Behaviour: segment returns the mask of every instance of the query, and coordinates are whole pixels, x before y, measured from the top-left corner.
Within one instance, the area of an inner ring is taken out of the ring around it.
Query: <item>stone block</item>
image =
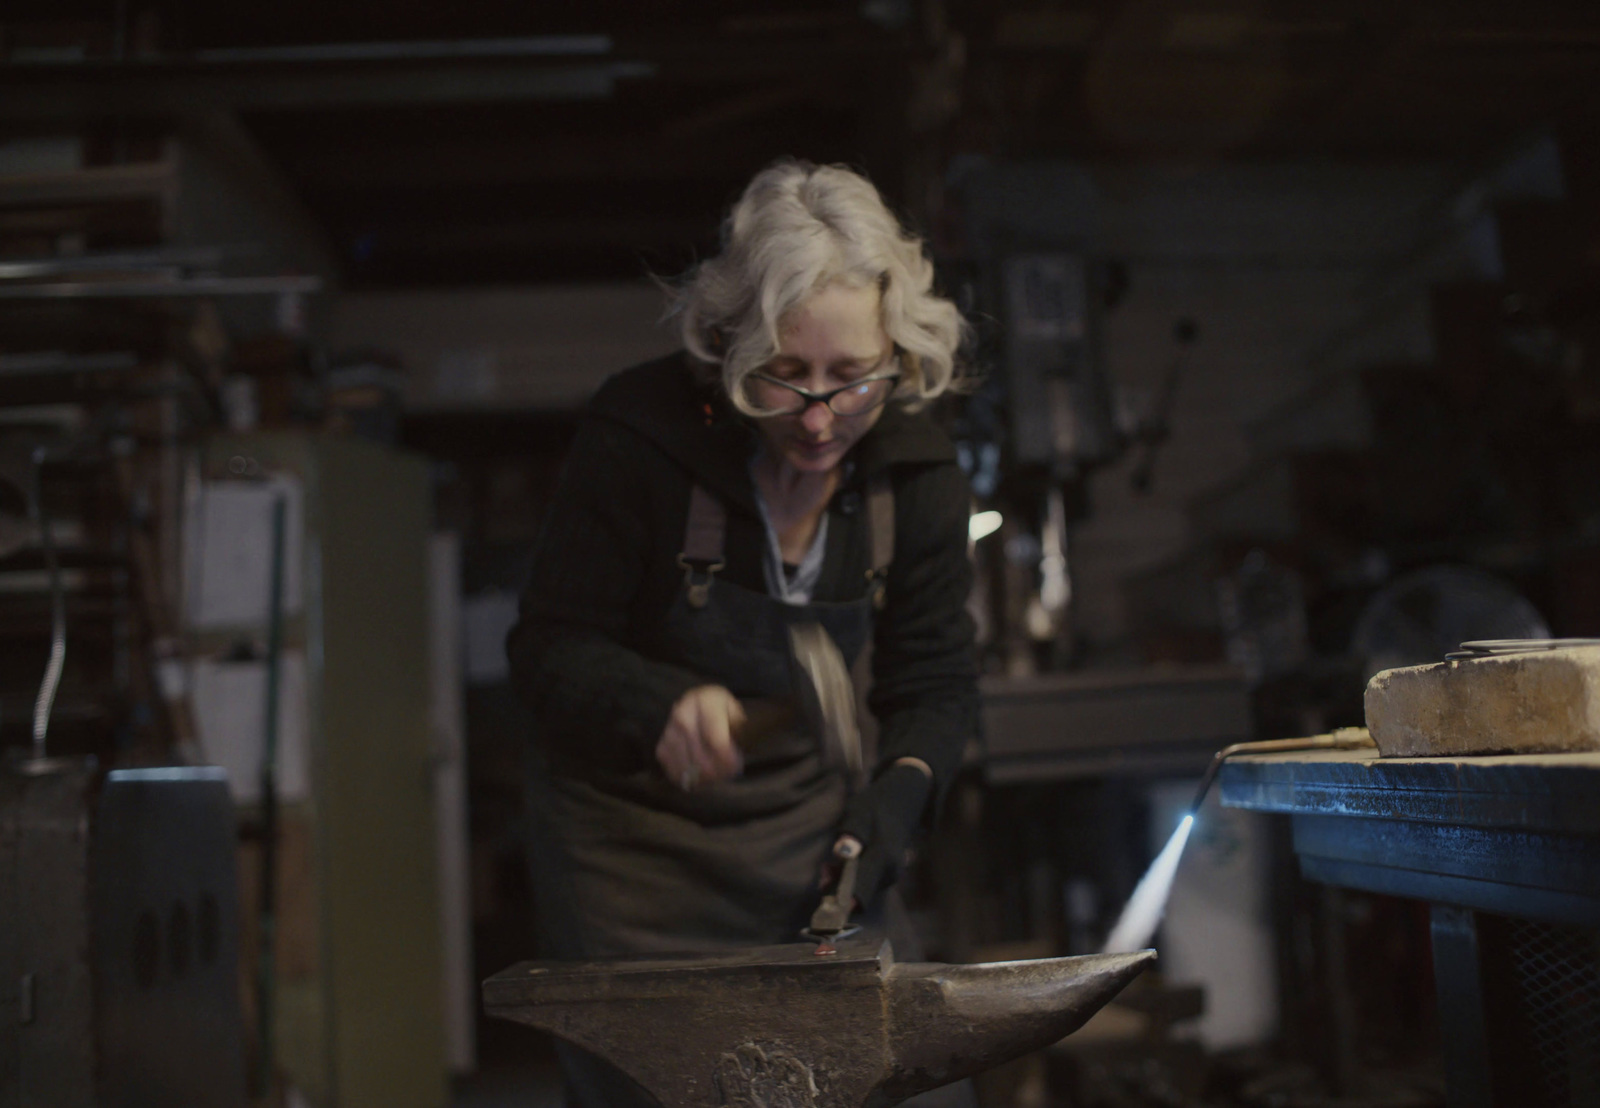
[[[1584,646],[1475,658],[1387,670],[1374,675],[1365,692],[1365,711],[1368,727],[1383,757],[1476,754],[1588,751],[1600,750],[1600,646]]]

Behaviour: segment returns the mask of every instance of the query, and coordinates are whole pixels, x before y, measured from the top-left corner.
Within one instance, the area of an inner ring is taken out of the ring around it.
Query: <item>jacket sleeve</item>
[[[966,551],[970,492],[960,469],[952,464],[923,469],[896,490],[896,550],[887,583],[886,604],[877,621],[873,659],[873,687],[868,701],[879,722],[879,769],[901,757],[914,756],[925,761],[934,772],[934,800],[925,813],[930,818],[958,771],[968,742],[979,737],[980,719],[973,623],[966,607],[972,584],[972,567]]]
[[[591,418],[580,429],[566,463],[536,549],[530,581],[520,598],[520,618],[507,637],[513,688],[535,714],[535,739],[579,761],[621,773],[654,765],[654,750],[673,704],[688,689],[705,681],[690,670],[650,659],[625,644],[630,613],[645,573],[650,540],[646,481],[641,478],[650,448],[623,427]]]

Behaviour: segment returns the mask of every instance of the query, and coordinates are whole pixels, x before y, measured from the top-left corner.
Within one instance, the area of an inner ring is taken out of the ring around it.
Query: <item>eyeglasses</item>
[[[899,369],[870,375],[843,386],[823,392],[814,392],[760,372],[751,372],[743,384],[745,398],[753,409],[762,415],[776,416],[803,412],[816,403],[822,403],[838,416],[861,415],[882,405],[890,398],[901,375]]]

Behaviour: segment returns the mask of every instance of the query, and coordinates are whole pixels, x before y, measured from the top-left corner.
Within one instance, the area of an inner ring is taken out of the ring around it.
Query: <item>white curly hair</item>
[[[905,231],[869,181],[849,168],[784,159],[762,170],[752,179],[724,222],[722,253],[697,265],[675,292],[672,312],[678,316],[683,344],[696,359],[719,370],[721,383],[732,403],[747,415],[757,415],[742,397],[745,376],[766,366],[779,349],[779,326],[786,315],[826,285],[838,283],[860,288],[875,283],[881,291],[882,326],[900,353],[902,376],[893,400],[915,409],[949,389],[956,374],[956,353],[969,327],[954,304],[933,292],[933,265],[924,253],[921,240]]]

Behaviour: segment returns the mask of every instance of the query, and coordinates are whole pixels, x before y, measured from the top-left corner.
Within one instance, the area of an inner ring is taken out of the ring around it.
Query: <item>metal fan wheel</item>
[[[1402,575],[1371,597],[1356,624],[1352,637],[1352,653],[1363,659],[1366,677],[1386,669],[1437,662],[1469,640],[1517,640],[1550,639],[1551,630],[1535,606],[1505,581],[1486,571],[1467,566],[1437,565]]]

